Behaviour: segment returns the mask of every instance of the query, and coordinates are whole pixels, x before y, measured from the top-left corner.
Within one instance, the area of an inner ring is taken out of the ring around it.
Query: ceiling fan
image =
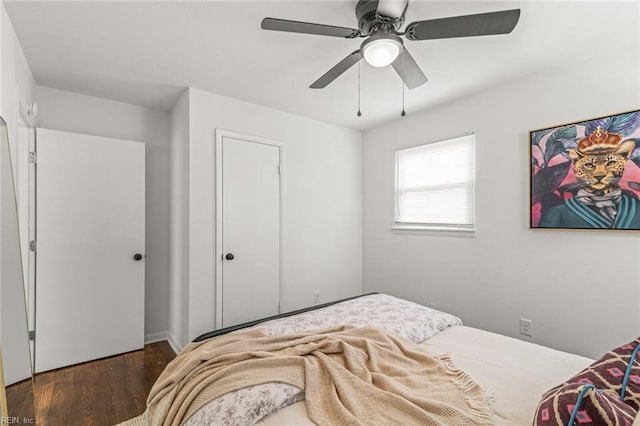
[[[325,87],[362,59],[374,67],[392,66],[410,90],[428,82],[426,77],[412,56],[404,46],[402,36],[409,40],[427,40],[488,35],[507,34],[513,30],[519,20],[520,10],[516,9],[420,21],[408,24],[404,30],[400,32],[409,0],[359,0],[354,11],[358,21],[358,29],[274,18],[264,18],[261,24],[261,29],[338,37],[350,39],[362,37],[366,38],[358,49],[347,56],[312,84],[310,88],[319,89]]]

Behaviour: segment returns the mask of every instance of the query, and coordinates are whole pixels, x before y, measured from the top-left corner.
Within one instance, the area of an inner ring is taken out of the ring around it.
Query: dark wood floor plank
[[[17,383],[7,387],[7,394],[8,416],[13,417],[32,419],[34,418],[34,398],[32,390],[32,383],[31,378]]]
[[[169,362],[174,358],[175,354],[167,342],[163,341],[147,345],[141,350],[39,374],[35,376],[33,402],[37,426],[66,426],[70,425],[103,426],[111,426],[140,414],[144,411],[148,394],[153,384]],[[8,388],[7,393],[10,408],[15,407],[14,412],[21,416],[26,412],[26,392],[28,386]]]

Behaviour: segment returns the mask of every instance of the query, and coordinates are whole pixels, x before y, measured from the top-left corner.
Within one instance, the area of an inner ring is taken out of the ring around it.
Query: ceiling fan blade
[[[516,25],[520,16],[520,9],[514,9],[494,12],[420,21],[409,24],[406,29],[406,37],[410,40],[424,40],[463,37],[504,34],[510,33]]]
[[[342,74],[355,64],[362,58],[360,51],[361,50],[357,50],[352,53],[346,57],[327,72],[321,77],[312,84],[311,84],[310,88],[317,89],[324,88]]]
[[[360,36],[361,31],[357,29],[320,24],[303,22],[272,18],[264,18],[261,24],[261,28],[265,30],[269,30],[300,33],[338,37],[347,38],[355,38]]]
[[[391,65],[401,78],[409,89],[413,89],[420,86],[428,81],[421,69],[407,49],[405,48],[395,61]]]
[[[403,17],[405,13],[408,4],[408,0],[379,0],[377,8],[377,14],[390,18],[394,19]]]

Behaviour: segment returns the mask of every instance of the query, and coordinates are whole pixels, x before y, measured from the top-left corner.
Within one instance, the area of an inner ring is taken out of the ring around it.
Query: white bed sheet
[[[421,344],[428,351],[435,354],[450,353],[454,364],[468,374],[478,383],[485,386],[494,399],[492,406],[495,414],[495,425],[500,426],[508,425],[517,426],[531,425],[540,396],[546,391],[559,384],[592,363],[592,359],[560,351],[512,338],[465,326],[453,326],[437,334]],[[258,424],[266,426],[296,426],[313,425],[306,413],[306,407],[304,401],[288,407],[262,420]],[[305,397],[312,398],[312,394]]]

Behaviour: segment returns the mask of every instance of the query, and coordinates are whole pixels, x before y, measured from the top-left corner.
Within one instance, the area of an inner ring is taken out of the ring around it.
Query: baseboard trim
[[[184,347],[178,343],[176,339],[171,332],[167,332],[167,341],[177,355],[182,349]]]
[[[145,335],[144,339],[144,343],[145,345],[165,340],[168,340],[168,335],[169,333],[165,331],[165,332],[152,333],[152,334]]]

